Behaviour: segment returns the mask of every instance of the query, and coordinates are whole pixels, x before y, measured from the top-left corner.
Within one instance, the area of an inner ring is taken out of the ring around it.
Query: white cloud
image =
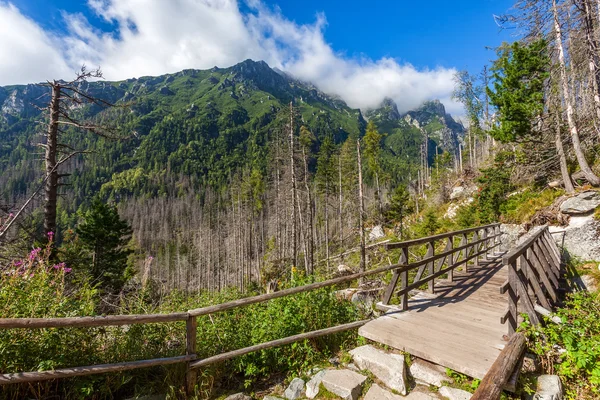
[[[47,33],[34,22],[22,15],[13,4],[0,2],[0,85],[13,84],[21,84],[41,81],[67,75],[72,72],[65,62],[60,50],[61,46],[61,41]]]
[[[276,10],[271,10],[258,0],[247,0],[252,11],[247,14],[241,12],[236,0],[175,0],[163,1],[125,0],[89,0],[89,5],[98,15],[118,28],[114,33],[100,32],[80,14],[64,14],[68,33],[60,38],[52,37],[32,21],[25,18],[13,5],[0,3],[0,42],[12,42],[13,51],[0,50],[0,84],[40,80],[55,76],[63,77],[83,63],[89,66],[101,66],[107,79],[115,80],[146,75],[157,75],[189,68],[203,69],[216,66],[226,67],[248,58],[265,60],[273,67],[278,67],[304,80],[312,82],[323,91],[338,95],[353,107],[368,108],[377,106],[385,97],[394,98],[401,111],[416,107],[426,99],[440,98],[452,113],[459,111],[461,107],[450,100],[455,69],[438,68],[419,70],[409,64],[402,64],[391,58],[372,60],[368,58],[350,58],[335,52],[325,39],[324,32],[327,22],[324,15],[318,13],[314,24],[299,25],[291,21]],[[17,51],[18,57],[1,57],[5,51],[7,55]],[[13,23],[9,30],[3,22],[10,19]],[[29,71],[23,71],[23,65],[32,65]]]

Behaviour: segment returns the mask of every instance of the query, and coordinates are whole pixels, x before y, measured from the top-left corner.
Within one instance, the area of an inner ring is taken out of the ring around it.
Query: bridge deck
[[[507,295],[500,294],[499,289],[507,278],[507,269],[502,266],[501,259],[490,256],[490,261],[480,261],[480,267],[469,266],[469,273],[455,270],[453,282],[439,280],[435,287],[435,294],[420,293],[410,299],[408,311],[391,311],[359,328],[359,334],[371,340],[384,344],[475,378],[482,379],[497,357],[505,343],[503,337],[507,332],[507,327],[499,322],[507,306]]]

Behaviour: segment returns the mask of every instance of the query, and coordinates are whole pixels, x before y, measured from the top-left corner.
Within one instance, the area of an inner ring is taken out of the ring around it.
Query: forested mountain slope
[[[350,108],[339,98],[322,93],[313,86],[269,67],[265,62],[248,60],[231,67],[206,70],[188,70],[156,77],[144,77],[117,82],[83,82],[81,89],[95,97],[123,107],[105,108],[95,105],[68,110],[76,117],[112,126],[126,139],[116,141],[68,128],[60,135],[69,150],[84,150],[89,153],[75,157],[61,172],[70,174],[64,181],[70,185],[60,188],[58,232],[76,225],[78,216],[75,212],[96,196],[119,204],[120,212],[133,225],[135,241],[143,253],[158,255],[162,279],[174,285],[189,285],[191,269],[209,288],[231,283],[229,276],[237,275],[235,284],[241,287],[253,276],[260,276],[266,260],[287,264],[291,255],[290,229],[295,231],[296,247],[308,265],[307,253],[318,253],[323,246],[327,230],[338,246],[356,237],[356,139],[365,135],[367,122],[360,110]],[[425,150],[431,164],[436,146],[455,155],[464,128],[452,119],[438,101],[427,103],[417,110],[401,114],[392,100],[386,99],[379,109],[366,111],[383,136],[376,154],[364,154],[382,165],[381,185],[384,191],[414,178]],[[0,87],[0,199],[10,207],[20,204],[40,182],[43,173],[37,144],[43,143],[49,96],[48,87],[32,85]],[[367,212],[374,217],[374,177],[367,169],[365,179]],[[290,198],[292,184],[303,192],[294,199]],[[220,279],[218,273],[200,272],[212,267],[229,277]],[[290,157],[290,125],[295,137]],[[290,221],[293,207],[300,220]],[[217,279],[216,283],[201,279],[200,275]],[[40,216],[33,213],[33,225]]]

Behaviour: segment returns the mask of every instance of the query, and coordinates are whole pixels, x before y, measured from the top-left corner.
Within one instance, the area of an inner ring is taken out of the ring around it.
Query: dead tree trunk
[[[364,222],[364,204],[363,193],[362,170],[361,151],[360,140],[357,140],[357,158],[358,174],[359,214],[359,224],[360,246],[361,257],[360,260],[360,272],[364,272],[366,267],[365,241]]]
[[[59,177],[57,169],[57,158],[58,132],[60,112],[61,90],[60,84],[55,81],[51,84],[52,93],[51,94],[51,100],[49,108],[50,118],[47,134],[47,140],[45,146],[45,169],[47,177],[45,188],[44,225],[44,231],[47,236],[49,232],[56,232],[57,199],[58,181]]]
[[[562,36],[559,17],[556,0],[553,0],[554,28],[555,38],[558,55],[561,76],[563,96],[566,106],[567,119],[572,140],[574,151],[580,167],[586,179],[594,186],[600,186],[600,180],[591,169],[585,157],[580,141],[578,129],[575,121],[572,101],[570,96],[567,72],[564,51],[562,41]]]
[[[297,267],[297,241],[298,237],[297,226],[297,217],[296,213],[297,211],[296,206],[297,202],[296,183],[295,162],[294,155],[294,136],[293,105],[290,101],[290,128],[289,132],[290,142],[290,173],[292,189],[292,237],[293,235],[292,241],[293,263],[294,267]]]

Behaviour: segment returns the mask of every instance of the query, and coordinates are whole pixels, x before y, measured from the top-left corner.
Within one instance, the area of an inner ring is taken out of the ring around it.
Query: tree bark
[[[48,179],[46,180],[45,189],[44,224],[44,231],[47,237],[49,232],[56,233],[57,197],[57,192],[59,175],[57,169],[57,159],[58,133],[59,118],[61,95],[61,89],[60,84],[55,81],[51,84],[52,91],[49,109],[50,118],[47,135],[47,141],[45,147],[45,168]]]
[[[578,129],[573,114],[573,105],[570,96],[564,51],[562,41],[562,36],[556,0],[553,0],[554,27],[556,44],[558,54],[562,85],[563,95],[566,106],[567,119],[572,140],[574,151],[579,165],[587,180],[594,186],[600,186],[600,180],[591,169],[585,157],[580,141]]]
[[[600,69],[597,68],[598,56],[598,44],[594,30],[594,21],[592,13],[592,8],[590,0],[582,0],[582,11],[584,15],[584,24],[586,36],[587,46],[588,66],[592,83],[594,106],[596,117],[596,127],[597,133],[600,137],[600,129],[598,129],[600,122]]]
[[[296,206],[297,202],[296,183],[295,165],[294,154],[294,142],[293,109],[293,105],[290,101],[290,129],[289,134],[290,142],[290,172],[292,188],[292,232],[293,240],[292,238],[293,256],[293,266],[297,268],[297,240],[298,236],[297,231],[297,223]]]
[[[357,160],[358,170],[359,208],[359,224],[360,246],[361,255],[359,272],[364,272],[366,267],[365,240],[364,223],[364,206],[363,193],[362,170],[361,151],[360,140],[357,140]]]
[[[559,158],[561,173],[563,180],[566,192],[569,193],[574,193],[575,191],[568,169],[562,141],[560,118],[560,113],[557,111],[556,118],[555,145]]]
[[[308,239],[308,254],[305,254],[305,258],[309,259],[308,260],[307,265],[307,274],[313,274],[314,260],[313,256],[314,252],[314,246],[313,223],[313,207],[312,196],[308,180],[309,175],[308,164],[308,157],[306,153],[306,148],[303,147],[302,151],[303,155],[304,165],[304,184],[307,195],[308,219],[308,228],[309,232]]]

